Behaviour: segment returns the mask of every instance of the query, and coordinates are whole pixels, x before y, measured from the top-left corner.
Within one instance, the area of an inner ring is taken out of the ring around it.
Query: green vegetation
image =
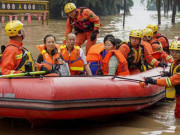
[[[64,15],[63,11],[64,9],[64,5],[69,2],[71,2],[75,3],[77,7],[85,7],[89,8],[94,11],[97,15],[109,15],[116,14],[120,12],[120,10],[123,10],[124,0],[49,0],[50,4],[50,18],[52,18],[56,19],[60,18]],[[127,12],[129,12],[129,8],[133,6],[133,0],[126,0],[127,5],[126,6]]]
[[[172,6],[175,1],[177,4],[177,8],[179,13],[180,11],[180,0],[161,0],[161,7],[163,7],[164,11],[164,13],[166,13],[173,8],[172,7]],[[157,2],[156,4],[157,0],[141,0],[142,4],[143,3],[147,1],[147,9],[150,10],[156,10]]]

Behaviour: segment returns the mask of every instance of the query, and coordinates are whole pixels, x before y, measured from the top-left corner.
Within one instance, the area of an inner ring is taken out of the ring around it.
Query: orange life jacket
[[[46,50],[46,49],[45,45],[37,45],[38,50],[40,51],[42,55],[44,60],[44,61],[40,64],[44,66],[49,70],[51,70],[52,66],[52,65],[57,64],[59,63],[57,62],[56,64],[56,59],[59,58],[60,58],[60,46],[59,45],[55,45],[55,46],[57,50],[57,54],[56,52],[53,56],[49,55],[49,54]]]
[[[101,62],[102,60],[102,58],[100,54],[104,49],[104,43],[100,43],[95,45],[94,45],[90,48],[86,57],[87,62]]]
[[[128,66],[126,59],[124,57],[120,51],[121,50],[111,50],[113,51],[109,51],[106,55],[102,62],[103,64],[103,68],[102,66],[103,73],[104,75],[108,75],[109,73],[109,61],[110,59],[113,55],[117,55],[116,56],[119,62],[118,65],[116,72],[116,75],[129,75]],[[125,65],[127,66],[124,66]]]
[[[61,45],[61,54],[65,61],[66,62],[68,63],[71,74],[72,75],[77,75],[81,73],[82,70],[83,72],[84,68],[84,63],[80,56],[80,47],[78,46],[74,46],[74,48],[71,52],[70,57],[66,47],[66,45]]]

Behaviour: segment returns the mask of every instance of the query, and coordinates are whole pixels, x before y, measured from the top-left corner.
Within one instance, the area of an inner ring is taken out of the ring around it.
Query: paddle
[[[111,79],[117,78],[126,80],[134,82],[139,83],[139,85],[143,88],[145,88],[147,84],[143,81],[145,80],[133,79],[128,78],[117,76],[115,76]]]
[[[118,76],[114,76],[112,79],[116,78],[123,79],[136,82],[144,82],[144,80],[133,79],[122,77]]]
[[[47,72],[45,71],[36,71],[34,72],[28,72],[15,74],[1,75],[0,74],[0,78],[6,78],[17,77],[24,76],[35,75],[44,74]]]

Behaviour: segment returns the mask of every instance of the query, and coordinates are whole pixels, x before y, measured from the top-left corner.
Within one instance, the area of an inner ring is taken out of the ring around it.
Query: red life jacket
[[[46,49],[45,45],[37,45],[38,50],[40,51],[42,55],[44,60],[41,64],[41,65],[45,66],[49,71],[50,69],[51,71],[52,65],[57,64],[59,63],[56,63],[56,59],[60,57],[60,46],[59,45],[55,45],[55,46],[57,50],[57,54],[56,52],[53,56],[49,55],[49,54],[46,50]]]
[[[66,45],[63,45],[59,48],[61,48],[61,54],[65,61],[66,62],[68,63],[71,74],[72,75],[77,75],[81,73],[81,71],[85,70],[84,69],[84,63],[80,56],[80,47],[78,46],[74,46],[74,48],[70,55],[70,57],[66,47]]]
[[[76,21],[76,20],[69,17],[69,20],[70,24],[74,26],[75,31],[79,32],[79,33],[92,31],[94,28],[94,23],[89,20],[88,18],[84,17],[82,13],[83,13],[84,9],[88,9],[84,7],[82,7],[80,8],[75,9],[77,10],[77,18],[81,17],[80,18],[82,19]]]
[[[124,57],[120,51],[121,50],[111,50],[113,51],[109,51],[106,55],[102,62],[103,64],[103,68],[102,66],[103,73],[104,75],[108,75],[109,73],[109,62],[110,58],[114,55],[116,56],[119,62],[118,65],[116,72],[115,76],[116,75],[129,75],[128,66],[126,59]],[[123,65],[126,64],[127,66],[128,67],[121,66]]]

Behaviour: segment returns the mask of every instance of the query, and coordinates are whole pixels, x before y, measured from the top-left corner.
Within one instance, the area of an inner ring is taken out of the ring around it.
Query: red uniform
[[[154,52],[161,52],[161,56],[160,57],[164,62],[168,62],[173,63],[174,62],[173,58],[166,53],[163,49],[159,42],[155,39],[148,42],[151,44],[153,51]]]
[[[176,90],[176,101],[175,116],[176,118],[180,118],[180,70],[179,72],[180,65],[180,61],[176,62],[174,63],[176,64],[172,64],[171,67],[170,72],[172,76],[167,78],[161,78],[157,79],[157,85],[162,86],[164,86],[169,87],[174,86]]]
[[[12,46],[8,46],[3,53],[2,58],[1,73],[4,74],[11,74],[20,73],[23,71],[17,70],[17,69],[22,59],[23,51],[22,53],[23,46],[22,48],[23,44],[24,43],[10,39],[10,42],[7,44]]]
[[[90,9],[84,8],[78,8],[77,11],[77,15],[74,19],[69,17],[67,20],[66,27],[65,39],[66,39],[66,35],[71,32],[72,32],[73,27],[74,27],[76,34],[77,32],[76,39],[76,45],[81,46],[87,39],[86,50],[86,55],[90,47],[96,43],[97,38],[97,36],[95,40],[91,41],[90,37],[94,30],[99,30],[100,25],[100,21],[99,17],[94,14]],[[66,41],[64,40],[63,44],[65,44]]]
[[[128,64],[129,70],[131,74],[138,73],[141,71],[143,71],[145,70],[141,68],[144,68],[143,64],[145,59],[147,63],[154,66],[158,66],[159,61],[158,61],[154,58],[153,58],[147,49],[145,45],[140,45],[138,49],[137,50],[133,48],[132,47],[130,43],[130,42],[128,43],[124,43],[119,47],[121,48],[119,48],[121,52],[127,60],[128,62]],[[135,71],[137,72],[134,72]]]

